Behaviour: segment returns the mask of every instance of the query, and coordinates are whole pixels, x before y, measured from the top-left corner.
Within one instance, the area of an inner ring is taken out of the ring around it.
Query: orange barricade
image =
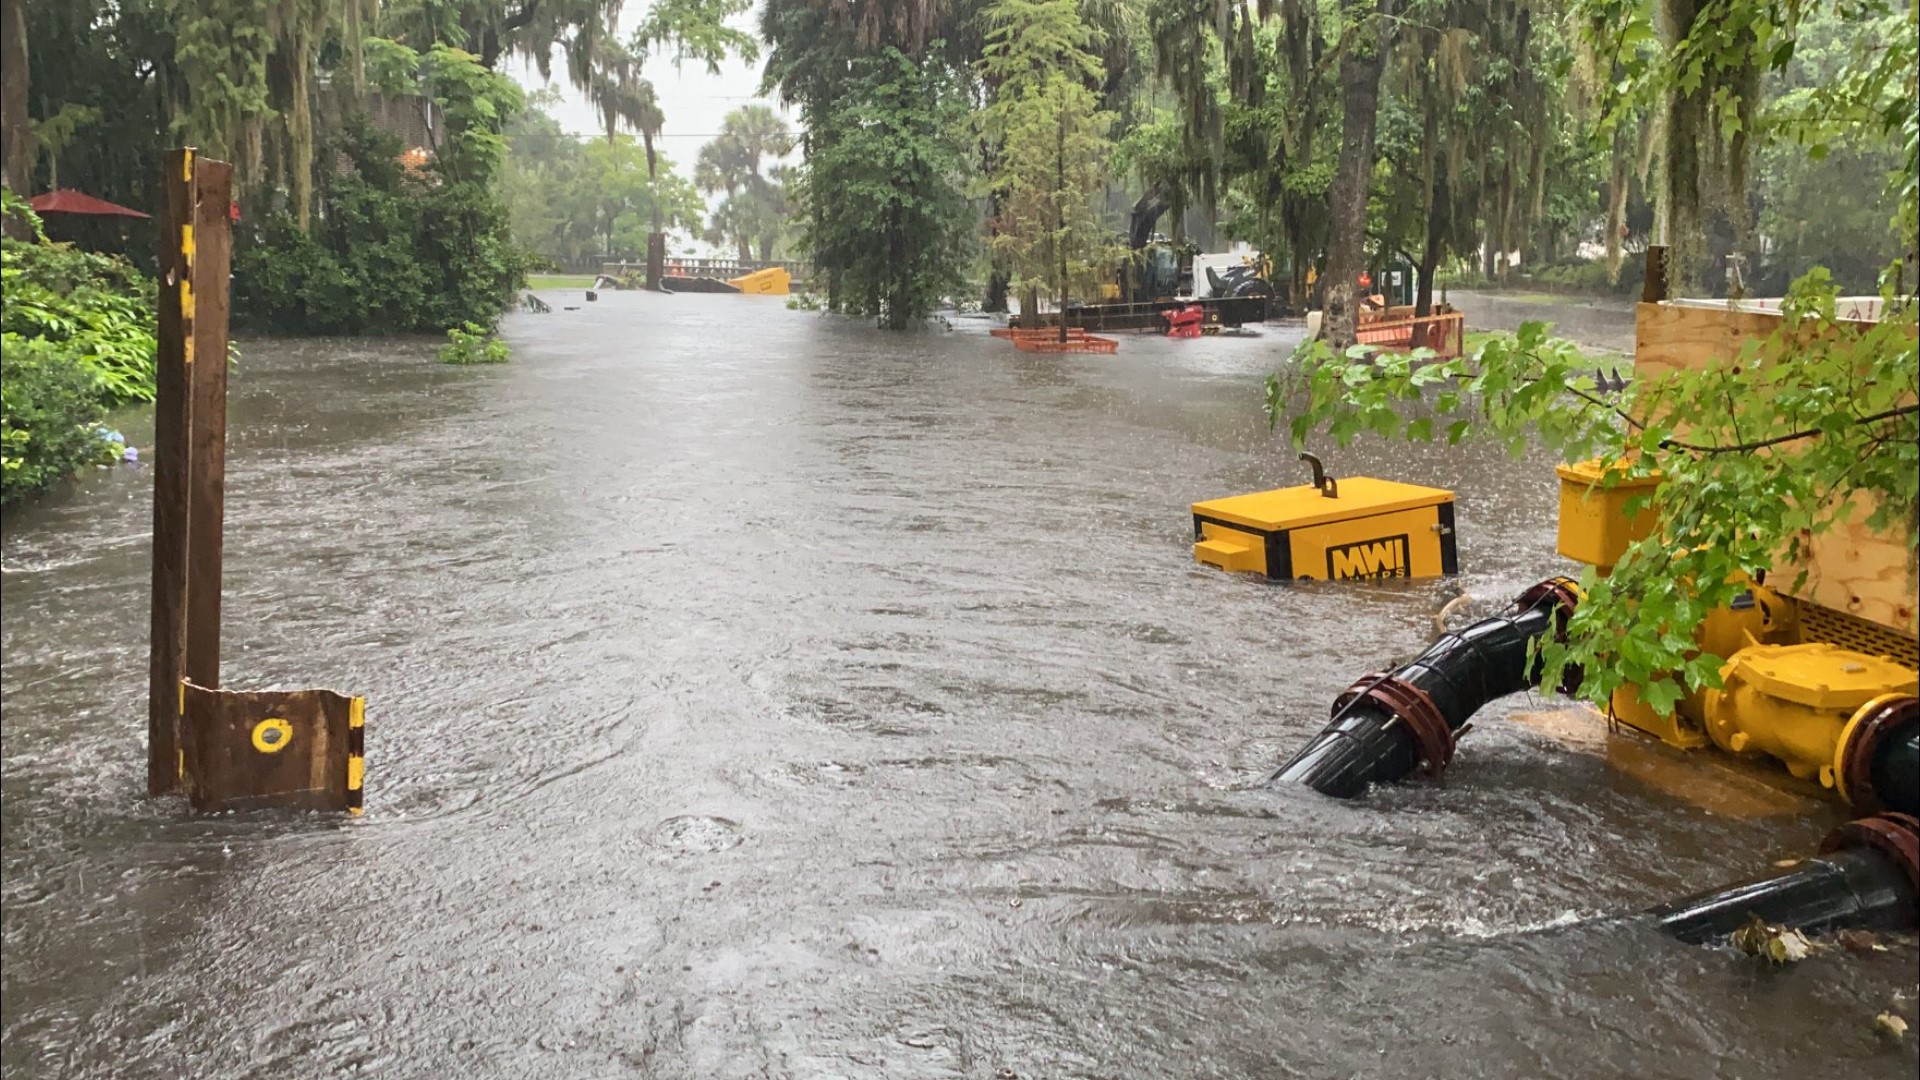
[[[1439,359],[1457,358],[1464,353],[1464,315],[1458,311],[1444,314],[1360,322],[1357,327],[1356,339],[1359,343],[1396,351],[1409,351],[1421,347],[1433,350]]]

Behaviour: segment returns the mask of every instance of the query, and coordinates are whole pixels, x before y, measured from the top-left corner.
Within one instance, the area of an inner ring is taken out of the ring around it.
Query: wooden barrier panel
[[[364,701],[327,690],[237,692],[209,689],[184,681],[180,688],[187,791],[193,808],[202,812],[269,807],[361,812],[364,769]]]

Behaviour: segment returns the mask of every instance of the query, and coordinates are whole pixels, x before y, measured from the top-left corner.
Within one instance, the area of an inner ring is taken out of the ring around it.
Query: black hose
[[[1560,631],[1571,592],[1556,581],[1528,591],[1508,614],[1493,616],[1441,637],[1419,657],[1378,678],[1375,685],[1392,684],[1403,696],[1424,697],[1445,724],[1447,731],[1434,737],[1452,739],[1475,712],[1493,700],[1534,686],[1539,676],[1539,663],[1528,664],[1531,644],[1544,635]],[[1433,770],[1443,767],[1423,745],[1417,728],[1418,720],[1364,692],[1338,711],[1327,727],[1273,775],[1274,780],[1305,784],[1324,794],[1345,799],[1358,794],[1370,783],[1400,780],[1424,762]],[[1367,679],[1355,688],[1365,691]]]
[[[1807,932],[1841,929],[1903,929],[1913,926],[1920,913],[1920,878],[1916,878],[1914,818],[1898,815],[1882,815],[1845,824],[1828,837],[1819,855],[1766,876],[1692,896],[1651,910],[1663,929],[1686,942],[1703,943],[1735,932],[1756,916],[1765,922]]]

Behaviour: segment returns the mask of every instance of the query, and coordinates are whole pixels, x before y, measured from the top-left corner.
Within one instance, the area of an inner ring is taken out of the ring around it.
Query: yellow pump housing
[[[1433,577],[1458,573],[1453,496],[1450,491],[1364,477],[1340,479],[1317,477],[1313,484],[1192,503],[1195,561],[1227,570],[1258,573],[1277,580],[1341,580]]]
[[[1635,496],[1646,494],[1661,481],[1658,475],[1618,479],[1610,489],[1599,487],[1606,473],[1599,461],[1595,460],[1557,467],[1556,471],[1561,481],[1557,541],[1558,552],[1569,559],[1604,568],[1615,566],[1630,545],[1650,534],[1654,516],[1649,508],[1630,515],[1627,502]]]
[[[1705,731],[1715,744],[1735,754],[1765,753],[1783,762],[1793,775],[1802,779],[1818,778],[1823,787],[1836,787],[1836,763],[1844,732],[1862,708],[1891,694],[1913,695],[1920,690],[1920,675],[1891,658],[1870,656],[1822,642],[1787,646],[1753,645],[1736,652],[1722,669],[1723,689],[1704,693]]]
[[[788,295],[790,291],[791,276],[787,270],[779,267],[770,267],[728,280],[727,283],[739,289],[742,293],[756,295]]]

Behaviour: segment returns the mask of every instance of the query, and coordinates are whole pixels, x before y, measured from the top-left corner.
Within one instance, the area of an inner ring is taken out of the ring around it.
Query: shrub
[[[452,181],[435,171],[413,172],[398,165],[399,140],[361,128],[351,130],[325,161],[344,156],[351,167],[320,176],[317,212],[305,234],[286,212],[266,217],[249,240],[235,244],[233,310],[237,324],[271,332],[298,335],[438,333],[471,321],[492,326],[524,279],[524,258],[510,243],[505,205],[488,186],[472,181]]]
[[[106,410],[91,374],[53,343],[9,333],[0,336],[0,502],[9,503],[60,481],[85,466],[111,460],[112,449],[94,429]]]
[[[447,331],[448,343],[439,349],[439,358],[443,363],[459,365],[504,363],[510,359],[510,348],[486,327],[476,323],[469,322]]]
[[[36,217],[13,193],[0,188],[0,213],[26,221],[33,239],[0,241],[0,392],[0,502],[10,503],[59,481],[85,465],[110,458],[113,450],[92,430],[109,406],[154,399],[156,351],[155,285],[125,261],[47,242]]]

